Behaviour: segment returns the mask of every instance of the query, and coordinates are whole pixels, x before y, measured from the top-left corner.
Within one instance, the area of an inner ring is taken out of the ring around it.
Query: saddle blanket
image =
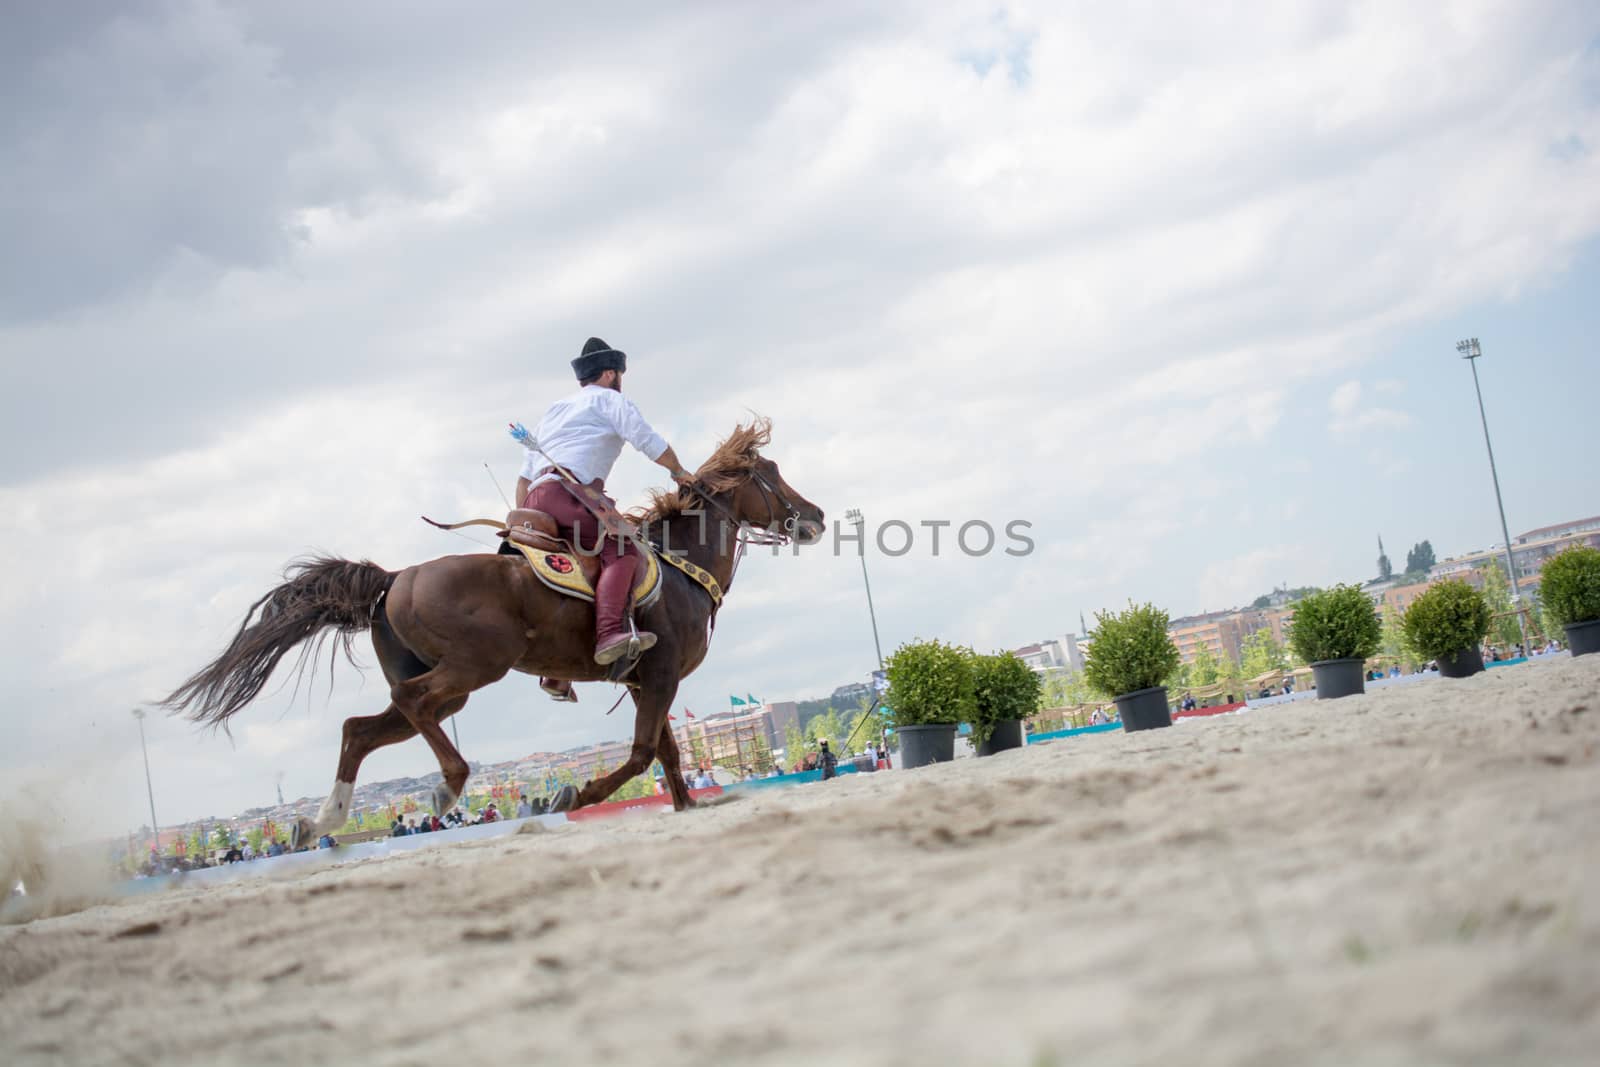
[[[519,543],[510,542],[529,562],[536,577],[547,586],[561,593],[593,603],[595,594],[592,584],[584,573],[579,560],[569,553],[539,550]],[[660,595],[662,587],[660,566],[655,552],[643,554],[645,565],[637,578],[633,592],[634,607],[639,610],[650,606]]]

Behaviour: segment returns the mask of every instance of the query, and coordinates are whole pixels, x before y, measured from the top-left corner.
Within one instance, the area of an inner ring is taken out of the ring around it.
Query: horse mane
[[[745,480],[760,459],[758,450],[770,443],[771,420],[757,415],[750,423],[738,425],[717,447],[695,473],[696,484],[706,492],[716,494],[732,490]],[[650,526],[680,516],[685,510],[698,509],[703,503],[699,494],[676,488],[668,491],[650,490],[650,505],[629,512],[628,516],[632,521]]]

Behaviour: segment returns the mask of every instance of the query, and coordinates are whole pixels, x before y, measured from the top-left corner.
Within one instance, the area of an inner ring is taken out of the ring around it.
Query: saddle
[[[571,543],[560,536],[560,526],[552,515],[536,509],[518,508],[508,512],[504,536],[529,562],[536,577],[545,585],[563,594],[593,603],[601,565],[598,556],[577,551]],[[660,596],[662,587],[658,558],[653,550],[643,553],[644,566],[640,570],[632,593],[635,610],[646,608]]]

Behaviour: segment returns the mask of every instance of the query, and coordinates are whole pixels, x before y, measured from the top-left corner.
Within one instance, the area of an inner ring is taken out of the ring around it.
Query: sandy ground
[[[867,775],[740,799],[708,810],[580,825],[352,864],[290,880],[181,891],[0,929],[0,1058],[7,1063],[676,1063],[1273,1064],[1596,1064],[1600,1036],[1600,656],[1499,669],[1466,681],[1432,681],[1335,702],[1303,703],[1135,734],[1099,734],[914,772]]]

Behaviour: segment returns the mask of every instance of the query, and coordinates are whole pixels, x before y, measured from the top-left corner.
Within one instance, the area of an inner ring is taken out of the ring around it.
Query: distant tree
[[[824,714],[813,718],[806,728],[806,735],[809,741],[819,741],[826,738],[836,750],[847,735],[837,711],[830,705]]]
[[[1510,585],[1503,567],[1494,559],[1479,569],[1483,579],[1483,590],[1493,617],[1488,639],[1506,649],[1514,648],[1521,640],[1521,628],[1515,614],[1502,614],[1512,612]]]
[[[1392,607],[1384,609],[1380,654],[1385,661],[1396,663],[1414,661],[1414,657],[1408,647],[1401,621],[1403,613],[1399,610]]]
[[[1080,706],[1097,701],[1097,696],[1084,678],[1081,672],[1069,670],[1049,674],[1044,680],[1040,695],[1040,709]]]
[[[1275,639],[1270,628],[1264,627],[1248,636],[1242,646],[1240,672],[1246,680],[1274,671],[1283,670],[1289,665],[1286,651]]]
[[[813,700],[797,702],[797,716],[801,729],[805,730],[812,719],[830,710],[833,706],[831,698],[821,698]]]
[[[1377,563],[1378,567],[1378,580],[1383,581],[1388,581],[1392,579],[1393,575],[1392,565],[1386,553],[1380,536],[1377,541],[1380,552]]]
[[[785,727],[784,745],[785,753],[784,758],[787,765],[791,767],[798,763],[803,757],[805,744],[805,736],[801,729],[794,723],[790,723]]]
[[[1406,564],[1406,574],[1411,575],[1419,575],[1427,573],[1436,563],[1433,547],[1427,539],[1418,543],[1408,552]]]
[[[1549,628],[1542,599],[1537,589],[1529,592],[1524,599],[1529,612],[1527,619],[1529,640],[1544,642],[1549,640],[1552,632]],[[1558,629],[1553,632],[1558,635],[1563,632]]]
[[[1208,643],[1198,642],[1194,658],[1189,665],[1189,684],[1198,687],[1208,686],[1220,680],[1225,672],[1222,660],[1213,653]]]
[[[857,707],[843,727],[842,739],[850,742],[851,747],[859,749],[864,746],[875,745],[881,736],[881,713],[873,708],[871,701],[863,697],[858,700]]]
[[[631,800],[655,795],[654,776],[648,772],[634,777],[623,783],[609,799],[614,800]]]
[[[1270,593],[1259,596],[1252,603],[1252,609],[1259,610],[1270,607],[1274,599],[1281,598],[1286,601],[1291,602],[1318,591],[1319,587],[1309,586],[1305,587],[1286,587],[1279,589],[1275,589]]]
[[[758,773],[763,773],[772,766],[773,761],[771,751],[766,736],[759,732],[754,737],[747,751],[747,759],[752,770]]]

